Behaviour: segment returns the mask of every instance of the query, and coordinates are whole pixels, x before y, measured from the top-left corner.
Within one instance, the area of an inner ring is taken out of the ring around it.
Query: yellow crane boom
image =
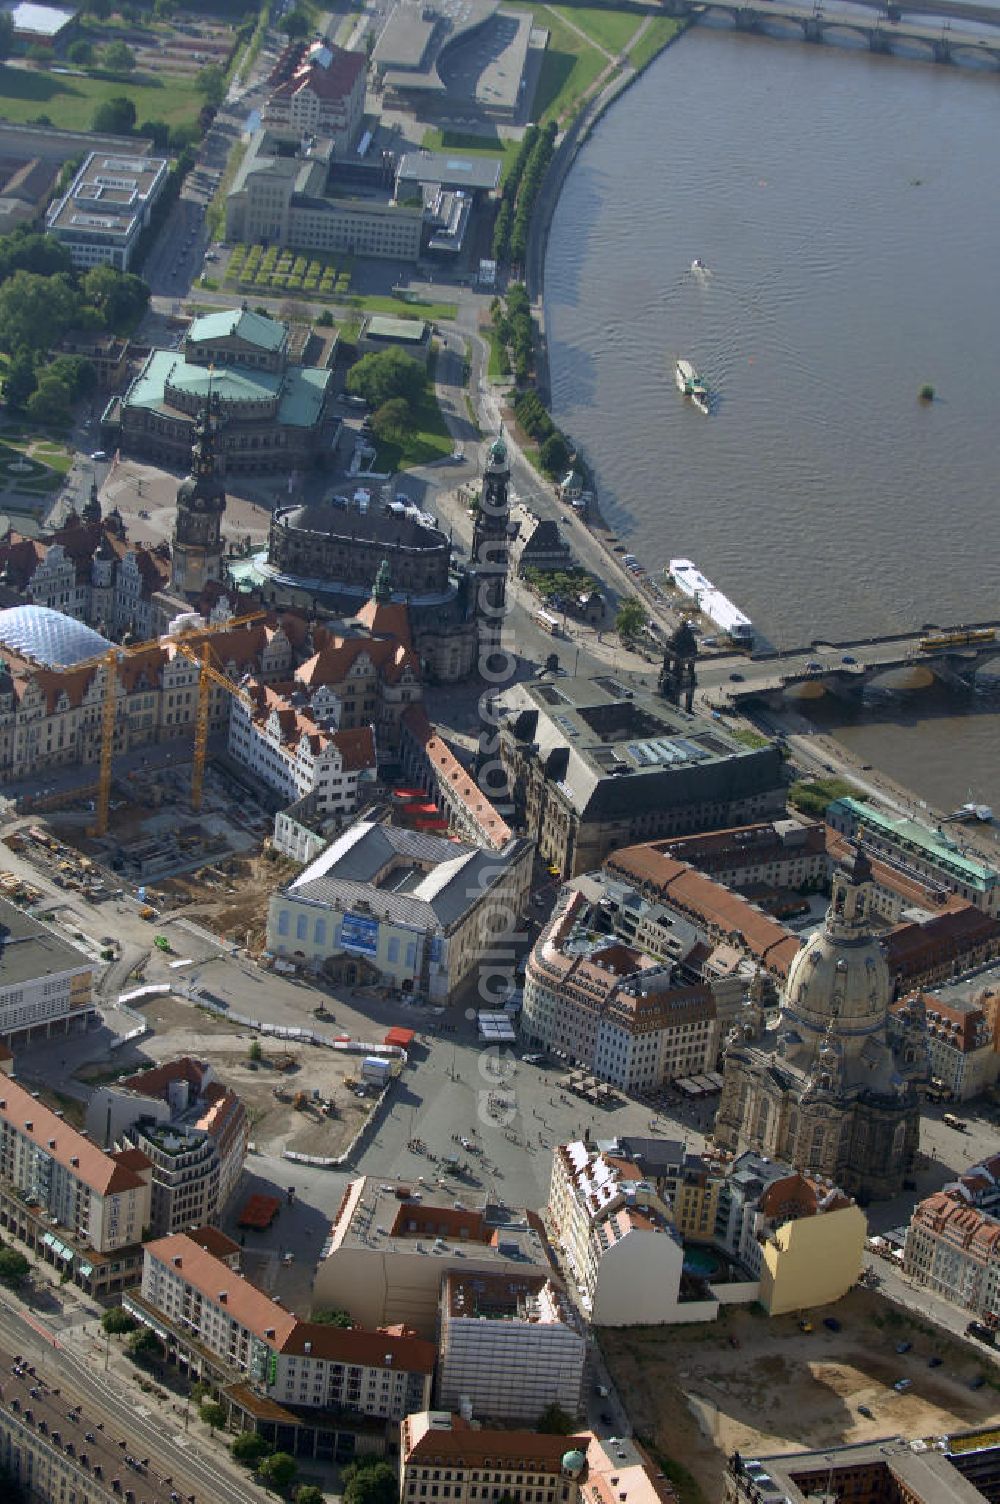
[[[103,654],[76,667],[103,667],[105,672],[104,695],[102,706],[98,790],[95,802],[95,820],[88,833],[95,836],[107,834],[118,696],[119,667],[124,659],[169,644],[199,668],[199,679],[192,778],[192,807],[197,812],[201,806],[210,704],[210,687],[213,683],[252,708],[253,698],[211,663],[211,645],[204,638],[266,619],[266,612],[256,611],[221,623],[206,625],[176,636],[166,636],[136,645],[112,647]]]

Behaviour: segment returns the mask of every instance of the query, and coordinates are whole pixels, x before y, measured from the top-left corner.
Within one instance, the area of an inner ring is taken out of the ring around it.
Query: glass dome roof
[[[36,605],[21,605],[0,611],[0,646],[49,667],[67,667],[105,652],[114,645],[99,633],[78,620],[52,609]]]

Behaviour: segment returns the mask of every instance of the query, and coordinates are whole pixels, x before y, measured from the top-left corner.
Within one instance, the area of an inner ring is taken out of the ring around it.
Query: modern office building
[[[9,1077],[0,1077],[0,1228],[66,1273],[76,1283],[94,1294],[109,1294],[133,1282],[141,1263],[141,1235],[149,1223],[151,1199],[151,1167],[147,1157],[134,1148],[107,1154],[85,1135],[70,1127],[62,1115],[46,1107],[36,1095]]]
[[[123,272],[129,269],[137,241],[149,222],[151,211],[166,185],[169,168],[167,159],[93,151],[87,157],[65,195],[52,204],[46,218],[46,231],[67,248],[75,267],[83,271],[103,262]]]
[[[402,1324],[430,1337],[436,1333],[442,1278],[452,1269],[465,1276],[498,1275],[518,1279],[551,1276],[550,1252],[539,1219],[532,1212],[506,1208],[482,1196],[465,1194],[462,1207],[456,1207],[454,1197],[425,1186],[415,1193],[412,1184],[362,1176],[350,1182],[334,1220],[314,1279],[313,1310],[334,1306],[346,1309],[355,1321],[367,1327]]]
[[[1000,1474],[1000,1451],[994,1434],[983,1436],[981,1447],[971,1435],[968,1458],[965,1446],[957,1445],[944,1451],[917,1445],[901,1436],[886,1436],[873,1441],[787,1454],[747,1457],[736,1451],[732,1456],[725,1476],[723,1504],[758,1504],[772,1498],[785,1504],[804,1504],[821,1499],[883,1500],[909,1504],[979,1504],[996,1497],[994,1490]],[[971,1464],[977,1464],[983,1477],[990,1479],[990,1490],[982,1493],[974,1481],[975,1473]],[[947,1441],[958,1443],[958,1436]]]
[[[362,820],[353,824],[270,901],[266,939],[271,952],[317,971],[348,956],[354,959],[344,981],[379,983],[431,1001],[447,1002],[481,960],[514,926],[525,905],[531,877],[531,843],[512,839],[502,851],[491,851],[444,837]]]
[[[442,1278],[439,1323],[439,1356],[435,1398],[441,1409],[456,1410],[469,1403],[476,1418],[506,1423],[536,1419],[550,1405],[558,1405],[566,1414],[575,1415],[580,1409],[587,1352],[586,1338],[564,1292],[549,1278],[537,1275],[518,1278],[511,1274],[467,1274],[454,1268]]]
[[[608,853],[641,840],[729,826],[782,812],[786,787],[777,747],[749,748],[714,723],[692,715],[608,675],[590,679],[568,678],[519,684],[500,694],[500,754],[516,811],[516,821],[536,840],[541,855],[569,877],[599,866]]]
[[[52,1035],[82,1030],[98,1020],[92,997],[93,963],[87,955],[7,899],[0,897],[0,1036],[10,1044],[21,1044]]]

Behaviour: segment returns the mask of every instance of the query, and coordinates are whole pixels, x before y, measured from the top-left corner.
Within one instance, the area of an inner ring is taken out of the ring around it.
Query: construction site
[[[935,1438],[996,1419],[996,1391],[982,1373],[985,1365],[968,1346],[864,1289],[856,1289],[833,1307],[832,1330],[814,1315],[808,1323],[794,1316],[771,1318],[751,1308],[730,1307],[724,1321],[695,1327],[625,1328],[601,1332],[601,1348],[635,1430],[666,1457],[683,1457],[706,1501],[720,1498],[725,1467],[734,1450],[750,1456],[868,1441],[886,1436]]]
[[[260,1153],[276,1157],[289,1153],[320,1159],[336,1159],[346,1150],[375,1108],[387,1083],[368,1079],[361,1054],[266,1037],[223,1018],[178,995],[165,993],[142,999],[141,1012],[151,1033],[116,1052],[113,1075],[105,1061],[81,1068],[75,1078],[83,1084],[91,1086],[187,1055],[212,1064],[220,1080],[240,1096],[250,1118],[252,1140]],[[324,1033],[337,1034],[332,1014],[315,1022]]]

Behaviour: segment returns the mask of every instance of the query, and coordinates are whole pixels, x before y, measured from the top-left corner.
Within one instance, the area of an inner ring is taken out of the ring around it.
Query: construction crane
[[[204,638],[209,635],[246,626],[265,619],[266,612],[257,611],[222,622],[191,628],[184,632],[129,646],[113,646],[101,655],[75,666],[81,668],[103,668],[105,676],[102,706],[98,788],[95,803],[95,820],[88,830],[88,835],[101,837],[107,833],[118,695],[117,690],[120,664],[131,657],[170,645],[199,668],[198,699],[196,717],[191,800],[195,812],[201,808],[210,704],[210,688],[214,684],[253,709],[254,703],[251,696],[211,663],[211,645]]]

